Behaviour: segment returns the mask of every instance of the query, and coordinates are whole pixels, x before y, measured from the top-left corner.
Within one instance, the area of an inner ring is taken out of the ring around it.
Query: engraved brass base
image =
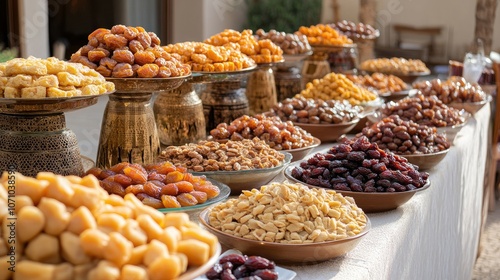
[[[245,89],[241,87],[241,80],[234,80],[232,81],[227,81],[207,83],[204,89],[199,92],[203,105],[203,110],[206,123],[207,134],[219,124],[222,123],[229,123],[239,117],[249,114],[249,103],[245,93]]]
[[[55,114],[31,115],[18,115],[0,114],[0,171],[8,170],[12,168],[24,175],[34,177],[38,172],[45,171],[63,175],[75,175],[79,176],[83,175],[84,171],[76,136],[72,131],[66,128],[65,117],[63,113],[57,113]]]
[[[154,103],[153,108],[160,141],[162,145],[168,146],[171,145],[181,145],[201,140],[206,138],[206,126],[202,102],[196,93],[193,84],[189,83],[184,83],[178,88],[167,92],[163,92],[158,95]]]
[[[260,67],[249,76],[246,92],[249,104],[249,111],[251,115],[263,113],[269,111],[273,106],[277,104],[277,97],[275,81],[273,71],[271,67]]]
[[[276,87],[277,97],[279,102],[284,100],[288,98],[293,98],[297,94],[301,92],[303,88],[302,83],[302,79],[299,67],[293,66],[287,67],[283,67],[279,66],[275,72],[274,70],[274,75]]]
[[[110,95],[104,114],[102,124],[96,163],[96,166],[100,168],[108,168],[120,162],[126,162],[142,164],[154,163],[160,151],[160,144],[151,103],[152,93],[144,93],[116,92]]]

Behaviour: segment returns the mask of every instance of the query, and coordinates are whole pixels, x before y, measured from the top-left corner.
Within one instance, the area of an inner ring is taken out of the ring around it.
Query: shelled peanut
[[[390,58],[382,58],[370,59],[365,61],[360,64],[360,69],[367,71],[374,72],[381,72],[387,74],[394,74],[407,75],[417,73],[430,73],[430,71],[427,67],[424,62],[418,59],[409,59],[394,57]]]
[[[144,166],[123,162],[104,170],[97,168],[90,169],[87,173],[95,176],[99,179],[100,186],[109,193],[118,195],[124,197],[128,194],[133,194],[143,203],[154,208],[177,208],[185,206],[192,206],[206,201],[217,196],[220,192],[219,188],[203,177],[193,175],[187,172],[186,168],[175,165],[169,162],[161,162]]]
[[[272,168],[283,164],[285,155],[273,149],[264,141],[257,138],[252,139],[244,139],[240,141],[235,141],[229,140],[225,143],[220,143],[216,141],[201,141],[195,144],[191,143],[180,146],[169,146],[162,151],[159,158],[173,163],[174,165],[186,168],[190,171],[200,172],[221,170],[224,171],[234,171],[254,169]]]
[[[271,41],[267,39],[257,40],[253,35],[253,31],[249,29],[244,30],[241,32],[230,29],[225,29],[225,30],[212,36],[204,41],[205,43],[216,46],[224,46],[238,50],[252,59],[258,64],[266,63],[279,62],[283,60],[283,50]]]
[[[298,97],[286,99],[271,108],[270,114],[277,116],[283,121],[291,120],[292,122],[318,124],[337,124],[350,122],[357,118],[363,110],[361,106],[353,106],[348,101],[326,100]]]
[[[258,29],[255,33],[255,37],[259,40],[266,39],[270,40],[281,48],[286,55],[294,55],[299,54],[306,53],[312,50],[307,39],[305,35],[296,34],[281,32],[272,29],[268,32],[266,32],[262,29]]]
[[[438,134],[436,128],[424,125],[420,125],[412,121],[405,121],[396,115],[391,115],[370,126],[363,129],[362,132],[357,134],[356,137],[366,136],[372,143],[376,143],[380,149],[385,149],[398,154],[408,155],[413,154],[425,154],[434,153],[448,149],[450,145],[447,140],[446,135],[442,134]]]
[[[345,76],[356,84],[368,88],[372,88],[376,89],[380,93],[390,93],[399,92],[407,89],[408,85],[400,78],[393,75],[388,75],[381,73],[373,73],[370,75],[355,75],[349,74]]]
[[[236,198],[230,199],[212,208],[208,215],[208,222],[211,226],[228,234],[247,239],[270,242],[289,244],[306,244],[337,240],[341,240],[361,233],[365,227],[367,221],[362,209],[358,208],[353,199],[331,190],[316,188],[309,188],[302,184],[281,183],[273,182],[258,189],[246,190]]]
[[[332,72],[319,79],[315,79],[311,82],[307,83],[305,89],[294,97],[315,98],[325,100],[347,100],[353,105],[358,105],[364,102],[374,101],[377,97],[376,94],[356,85],[343,74],[338,74]]]
[[[446,105],[435,96],[426,96],[419,94],[413,97],[408,97],[398,101],[399,102],[390,102],[384,105],[379,109],[382,117],[393,115],[397,115],[402,119],[406,121],[410,120],[418,124],[430,126],[443,127],[461,124],[465,121],[461,115],[461,111]]]
[[[353,44],[353,41],[346,36],[341,34],[331,26],[324,24],[318,24],[309,26],[311,27],[301,26],[297,32],[295,33],[299,35],[304,35],[307,37],[308,41],[311,46],[318,45],[327,45],[340,46],[349,44]]]
[[[122,25],[115,25],[111,29],[99,28],[92,32],[88,37],[88,43],[71,56],[71,61],[80,63],[94,69],[102,75],[106,77],[123,78],[131,78],[135,77],[144,78],[162,78],[175,77],[189,75],[191,72],[189,65],[181,63],[179,54],[170,54],[160,47],[161,42],[157,35],[153,32],[148,32],[142,27],[134,27]]]
[[[466,102],[480,102],[486,100],[486,94],[479,85],[468,83],[463,77],[453,76],[446,80],[435,79],[428,81],[422,81],[414,83],[413,87],[418,90],[423,94],[427,96],[435,96],[445,104],[449,104],[455,102],[461,103]]]
[[[281,121],[279,117],[267,117],[263,115],[257,115],[253,117],[245,115],[236,119],[230,123],[221,123],[214,129],[210,131],[211,138],[215,140],[232,140],[239,141],[245,139],[252,139],[255,137],[265,141],[270,147],[276,150],[287,150],[301,148],[313,145],[314,143],[314,137],[309,133],[303,129],[295,125],[290,121],[285,122]]]
[[[254,66],[255,62],[250,58],[239,50],[222,46],[214,46],[209,44],[198,42],[186,42],[182,43],[171,44],[161,47],[169,53],[175,53],[181,56],[181,61],[191,66],[192,71],[216,72],[231,71],[235,71],[240,70]]]
[[[26,177],[21,174],[4,172],[0,180],[0,222],[3,234],[0,240],[0,279],[59,279],[63,280],[80,279],[178,279],[188,268],[201,266],[216,254],[219,245],[216,237],[189,220],[188,215],[184,213],[163,214],[152,208],[144,205],[132,193],[123,198],[116,195],[109,195],[100,187],[97,179],[91,175],[83,177],[69,176],[65,177],[46,172],[39,172],[36,178]],[[14,274],[6,268],[13,253],[16,257]],[[15,201],[15,207],[7,212],[8,202]],[[15,197],[9,195],[12,188],[15,189]],[[8,232],[8,225],[16,227]],[[11,246],[15,247],[15,252],[11,252]]]

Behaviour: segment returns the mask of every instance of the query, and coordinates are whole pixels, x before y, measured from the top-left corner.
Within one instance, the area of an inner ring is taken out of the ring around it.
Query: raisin
[[[124,36],[115,34],[107,34],[102,38],[104,38],[104,42],[108,48],[113,50],[115,49],[119,49],[127,46],[128,45],[128,41]]]
[[[312,168],[311,175],[312,177],[316,177],[323,174],[323,173],[326,168],[322,167],[318,167],[313,169]]]
[[[126,193],[133,193],[135,195],[139,193],[143,193],[144,191],[144,185],[140,184],[135,184],[137,185],[132,185],[128,186],[125,190]]]
[[[109,177],[99,182],[101,186],[101,187],[111,194],[115,194],[123,197],[126,193],[124,187],[118,183],[113,181],[111,180],[113,179],[108,180]]]
[[[328,179],[321,179],[319,182],[319,186],[322,187],[327,188],[331,188],[331,185]]]
[[[370,188],[375,186],[375,180],[373,179],[371,179],[364,183],[365,188]]]
[[[378,190],[374,187],[365,187],[364,192],[375,192]]]
[[[161,208],[165,207],[164,206],[161,200],[154,197],[149,196],[145,196],[141,201],[142,201],[142,203],[146,205],[156,209]]]
[[[340,160],[334,160],[330,162],[328,167],[331,171],[333,168],[340,167],[342,166],[342,161]]]
[[[95,69],[99,74],[100,74],[105,77],[110,77],[112,74],[112,70],[111,70],[105,66],[101,65],[99,66]]]
[[[396,137],[402,140],[410,140],[411,138],[411,137],[408,133],[404,131],[400,131],[395,134]]]
[[[403,184],[408,184],[412,182],[412,178],[410,176],[406,175],[405,175],[398,170],[394,172],[393,173],[395,180]]]
[[[372,172],[371,171],[369,168],[364,167],[360,166],[362,167],[358,167],[357,172],[358,170],[358,173],[362,175],[366,175]]]
[[[347,144],[341,144],[337,146],[337,153],[348,153],[352,151],[352,147]]]
[[[386,187],[384,188],[389,188],[391,186],[391,182],[389,180],[385,179],[380,179],[382,180],[379,180],[375,183],[379,186]]]
[[[332,171],[334,173],[339,174],[344,173],[348,171],[348,169],[344,167],[335,167],[337,168],[333,168]]]
[[[300,167],[295,167],[294,169],[293,167],[291,174],[293,178],[299,179],[301,178],[303,173],[303,169]]]
[[[348,154],[346,153],[338,153],[336,154],[335,155],[335,159],[340,160],[346,159]]]
[[[365,175],[368,180],[374,179],[378,177],[379,176],[375,173],[370,173],[366,175]]]
[[[391,184],[391,187],[395,189],[397,193],[398,192],[403,192],[407,190],[406,186],[403,185],[399,183],[395,182]]]
[[[396,178],[393,176],[393,172],[390,170],[386,170],[382,172],[379,175],[380,178],[382,179],[386,179],[390,180]]]
[[[151,39],[151,46],[158,46],[162,43],[161,42],[158,36],[153,32],[148,32],[149,35]]]
[[[365,157],[365,153],[363,152],[358,152],[354,151],[347,154],[347,159],[351,161],[360,162],[362,162],[363,161]]]
[[[372,166],[372,170],[378,173],[382,173],[383,171],[387,170],[386,164],[382,162],[378,163]]]
[[[333,187],[334,190],[349,191],[351,191],[351,189],[349,188],[347,183],[336,183],[338,184],[334,184]]]
[[[238,279],[246,277],[250,275],[250,271],[247,267],[243,265],[240,265],[233,270],[233,275]]]
[[[141,32],[137,34],[137,39],[141,44],[144,48],[145,49],[146,49],[151,46],[151,38],[149,34],[145,32]]]
[[[131,41],[135,39],[136,39],[137,35],[137,29],[130,27],[129,27],[124,31],[123,35],[127,40]]]
[[[394,188],[390,187],[386,189],[386,192],[395,192],[396,190]]]
[[[136,72],[138,77],[141,78],[153,78],[157,76],[159,72],[159,66],[155,64],[146,64],[144,65],[139,67]]]
[[[351,190],[357,192],[363,192],[363,189],[361,185],[356,183],[354,183],[350,185]]]
[[[117,63],[118,62],[108,57],[105,57],[100,60],[100,65],[105,67],[111,70],[116,66]]]
[[[90,169],[86,172],[86,175],[92,175],[99,179],[100,177],[100,175],[102,171],[102,169],[95,167],[94,167]]]
[[[330,183],[334,185],[334,184],[341,183],[345,183],[348,181],[344,178],[340,177],[335,177],[337,178],[332,178],[330,181]]]
[[[319,186],[320,184],[320,179],[316,178],[309,178],[305,180],[305,183],[310,185]]]
[[[113,54],[111,58],[112,59],[119,63],[134,64],[134,54],[129,50],[118,49],[113,51]],[[115,67],[117,66],[116,64]]]
[[[208,278],[206,279],[212,280],[219,279],[220,277],[220,275],[223,270],[221,265],[217,263],[216,263],[207,271],[205,275]]]
[[[159,198],[161,195],[162,189],[163,188],[159,187],[153,183],[148,181],[144,185],[144,193],[148,194],[150,196],[155,198]]]
[[[121,78],[125,78],[132,77],[134,74],[131,65],[126,63],[118,63],[114,68],[112,72],[112,77]]]
[[[172,74],[170,68],[163,66],[162,65],[159,69],[158,78],[167,78],[171,76]],[[237,134],[236,132],[235,134]],[[241,140],[240,138],[239,140]],[[234,134],[233,135],[234,137]]]
[[[162,203],[165,208],[180,208],[181,206],[181,205],[175,196],[166,195],[162,195],[161,198]]]
[[[307,160],[307,164],[316,166],[319,162],[318,158],[314,157],[312,157]]]

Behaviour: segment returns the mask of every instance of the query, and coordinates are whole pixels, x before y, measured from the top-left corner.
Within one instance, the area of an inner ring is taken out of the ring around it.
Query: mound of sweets
[[[163,162],[142,166],[138,164],[131,164],[127,162],[123,162],[104,170],[97,168],[90,169],[86,174],[92,174],[100,180],[100,186],[109,193],[118,195],[124,197],[128,194],[133,194],[144,204],[154,208],[179,208],[185,206],[191,206],[203,203],[209,199],[218,196],[220,192],[219,188],[203,177],[195,176],[190,173],[184,167],[176,166],[169,162]]]
[[[191,66],[192,71],[216,72],[231,71],[235,71],[240,70],[254,66],[255,62],[250,58],[237,49],[231,48],[224,46],[214,46],[209,44],[198,42],[186,42],[182,43],[170,44],[162,48],[170,53],[175,53],[181,55],[181,61]]]
[[[486,100],[486,94],[478,84],[472,84],[468,82],[463,77],[453,76],[446,80],[436,79],[428,81],[415,82],[412,86],[426,96],[435,96],[445,104],[449,104],[455,102],[459,103],[470,102],[480,102]]]
[[[115,25],[111,29],[101,28],[95,30],[88,37],[88,44],[82,47],[75,53],[71,57],[71,61],[80,63],[94,69],[105,77],[122,78],[163,78],[185,76],[190,74],[191,70],[189,65],[181,63],[181,57],[177,54],[171,54],[160,47],[161,43],[157,35],[152,32],[148,32],[142,27],[135,27],[120,25]]]
[[[305,35],[296,34],[281,32],[272,29],[268,32],[266,32],[262,29],[258,29],[255,34],[255,37],[259,40],[266,39],[270,40],[277,45],[283,50],[284,54],[291,55],[301,54],[306,53],[312,50],[307,39]]]
[[[301,35],[305,35],[308,41],[311,46],[320,45],[325,45],[340,46],[349,44],[353,44],[353,41],[346,36],[342,34],[331,26],[323,24],[319,24],[315,25],[311,25],[310,27],[302,26],[299,29],[295,34]]]
[[[44,98],[48,97],[53,98],[58,98],[91,95],[98,95],[107,92],[111,92],[115,90],[114,84],[106,81],[98,72],[86,66],[76,63],[65,62],[53,57],[45,59],[30,57],[28,58],[16,58],[0,64],[0,98]]]
[[[145,205],[131,194],[124,196],[110,195],[100,187],[97,179],[91,175],[82,178],[75,176],[62,176],[40,171],[35,178],[4,172],[0,180],[0,227],[5,238],[0,238],[0,279],[80,279],[85,280],[108,279],[142,279],[146,280],[175,279],[182,276],[188,269],[195,269],[207,263],[211,257],[215,258],[219,245],[217,237],[190,221],[187,213],[173,213],[165,214]],[[8,206],[13,199],[10,193],[13,183],[15,188],[15,210],[8,212]],[[12,255],[15,255],[15,273],[9,270]],[[15,219],[15,232],[7,231],[11,219]]]
[[[252,59],[258,64],[266,63],[279,62],[283,60],[283,50],[278,46],[268,39],[257,40],[253,35],[252,30],[247,29],[240,32],[230,29],[223,30],[224,31],[212,36],[203,42],[216,46],[224,46],[238,50]]]

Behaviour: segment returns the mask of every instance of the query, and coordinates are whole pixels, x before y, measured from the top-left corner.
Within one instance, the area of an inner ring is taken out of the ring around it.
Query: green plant
[[[17,57],[18,56],[18,52],[17,48],[4,48],[3,44],[0,44],[0,63],[5,62],[12,59]]]
[[[300,26],[309,26],[319,23],[321,16],[321,12],[322,0],[246,0],[248,10],[247,11],[247,22],[245,28],[256,30],[261,28],[267,31],[274,29],[281,32],[292,33],[298,30]]]

